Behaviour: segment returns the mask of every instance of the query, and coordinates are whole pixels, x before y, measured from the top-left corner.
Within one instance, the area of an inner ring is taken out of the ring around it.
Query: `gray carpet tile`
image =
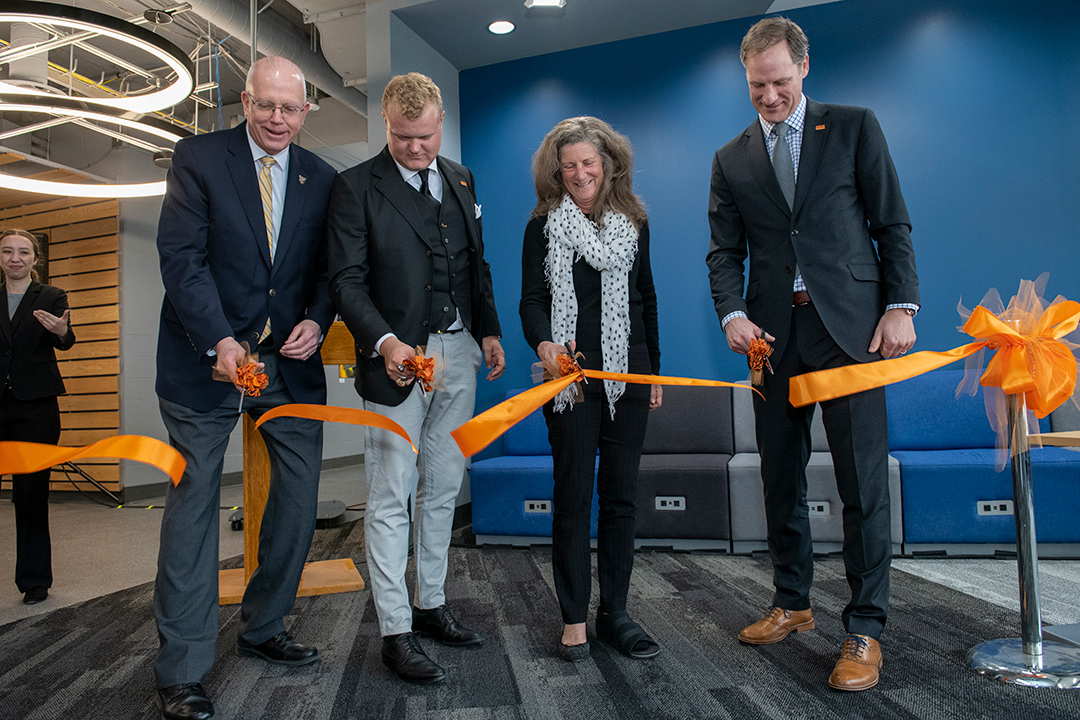
[[[1013,610],[970,596],[925,577],[893,569],[891,619],[883,639],[885,666],[880,685],[862,693],[831,692],[825,685],[844,635],[839,618],[848,592],[841,561],[830,557],[816,561],[813,600],[817,628],[770,646],[748,647],[735,640],[740,629],[760,616],[772,593],[768,558],[698,553],[642,552],[637,557],[628,610],[662,646],[662,655],[651,661],[630,660],[595,638],[590,620],[591,657],[573,665],[555,657],[561,629],[548,549],[475,548],[457,544],[451,549],[447,593],[459,619],[486,636],[482,646],[447,648],[425,639],[424,646],[450,675],[444,684],[417,687],[397,681],[383,665],[370,591],[299,599],[285,624],[298,639],[318,645],[323,660],[307,667],[285,668],[234,655],[238,607],[222,607],[217,662],[204,680],[222,720],[275,718],[333,720],[353,718],[598,720],[606,718],[689,718],[819,720],[862,718],[951,720],[957,718],[1034,720],[1080,718],[1080,691],[1028,689],[991,681],[970,671],[963,662],[967,649],[984,640],[1019,635],[1019,618]],[[151,608],[152,584],[146,584],[0,627],[0,718],[46,720],[89,718],[146,719],[158,717],[153,701],[152,664],[157,642]],[[365,576],[362,522],[317,532],[311,559],[352,556]]]

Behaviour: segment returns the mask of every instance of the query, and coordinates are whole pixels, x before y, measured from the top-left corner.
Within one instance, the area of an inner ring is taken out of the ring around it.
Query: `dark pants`
[[[157,688],[200,681],[213,664],[218,628],[218,566],[220,511],[220,481],[228,438],[238,419],[239,390],[209,412],[200,412],[160,398],[158,404],[172,444],[188,463],[178,486],[169,485],[162,522],[154,603],[160,646],[155,668]],[[322,448],[322,423],[294,418],[277,418],[260,427],[271,462],[270,486],[259,538],[258,567],[247,585],[241,606],[239,636],[251,644],[260,644],[285,629],[283,617],[291,611],[314,531]],[[244,410],[257,418],[270,409],[293,401],[277,369],[277,354],[261,352],[269,385],[258,398],[245,397]]]
[[[789,339],[782,358],[775,366],[775,375],[765,375],[764,401],[755,395],[756,428],[764,489],[769,548],[774,569],[775,606],[791,610],[810,609],[809,593],[813,577],[812,541],[806,496],[807,488],[805,471],[811,449],[811,427],[814,405],[794,409],[787,400],[790,376],[854,363],[832,340],[812,305],[794,308]],[[884,389],[877,389],[820,403],[843,510],[843,556],[852,598],[843,611],[844,627],[851,632],[879,638],[886,621],[892,548],[888,464],[888,436]]]
[[[574,624],[586,622],[591,592],[590,526],[594,473],[599,448],[599,470],[595,477],[599,504],[597,552],[601,613],[625,610],[634,557],[634,541],[636,518],[636,489],[640,457],[648,420],[650,385],[627,384],[624,395],[617,401],[614,419],[611,415],[602,380],[592,379],[584,386],[585,400],[558,414],[550,402],[544,408],[553,453],[554,473],[553,520],[553,573],[564,624]],[[645,345],[631,347],[629,365],[631,373],[650,373]],[[582,366],[600,368],[599,350],[586,353]]]
[[[18,589],[22,593],[39,586],[48,588],[52,587],[51,547],[48,514],[50,468],[35,473],[14,475],[12,499],[15,511],[16,533],[16,562],[15,579]],[[22,441],[56,445],[60,438],[61,426],[57,398],[53,396],[28,401],[18,400],[10,390],[0,391],[0,441]]]

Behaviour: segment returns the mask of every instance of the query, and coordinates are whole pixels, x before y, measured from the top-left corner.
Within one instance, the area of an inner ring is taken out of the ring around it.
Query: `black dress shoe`
[[[48,598],[48,588],[41,586],[37,586],[32,588],[31,588],[24,594],[23,603],[27,605],[31,605],[39,603]]]
[[[319,654],[317,648],[296,642],[287,631],[283,631],[264,642],[257,645],[248,644],[241,636],[237,639],[236,654],[240,656],[257,657],[273,663],[289,666],[295,666],[304,665],[318,660]]]
[[[384,664],[402,680],[418,684],[427,684],[443,681],[446,677],[445,670],[431,659],[423,650],[417,637],[413,632],[383,637],[381,653]]]
[[[214,710],[213,705],[200,683],[187,683],[163,688],[157,690],[157,700],[163,720],[206,720],[214,716]]]
[[[413,607],[412,630],[423,636],[430,636],[447,646],[462,646],[476,644],[482,642],[482,636],[458,622],[447,605],[429,610],[424,610]]]

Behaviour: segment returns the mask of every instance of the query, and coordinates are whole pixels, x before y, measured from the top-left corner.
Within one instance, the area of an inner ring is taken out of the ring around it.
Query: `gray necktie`
[[[795,177],[791,153],[786,138],[786,132],[789,126],[784,122],[779,122],[774,126],[773,131],[776,135],[776,141],[773,148],[772,159],[773,168],[783,194],[790,210],[793,206],[795,187]]]

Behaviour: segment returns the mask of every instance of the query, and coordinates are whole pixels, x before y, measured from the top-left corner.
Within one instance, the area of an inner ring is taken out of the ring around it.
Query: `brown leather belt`
[[[795,307],[810,305],[811,303],[811,299],[809,293],[805,291],[797,291],[793,292],[792,301],[792,305]]]

